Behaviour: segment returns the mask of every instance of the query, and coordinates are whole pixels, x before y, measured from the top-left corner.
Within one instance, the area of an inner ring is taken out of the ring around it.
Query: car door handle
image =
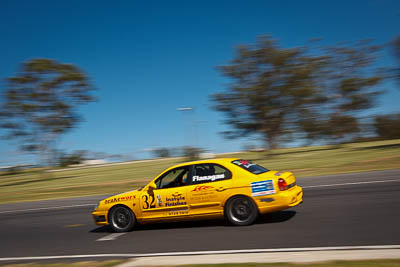
[[[227,189],[223,187],[220,187],[216,189],[217,192],[221,192]]]
[[[182,195],[182,194],[178,192],[174,192],[176,193],[172,194],[173,197],[178,197]]]

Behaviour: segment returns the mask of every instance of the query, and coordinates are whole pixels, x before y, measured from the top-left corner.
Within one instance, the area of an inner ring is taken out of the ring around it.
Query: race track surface
[[[91,216],[92,206],[101,197],[89,197],[17,204],[8,204],[0,205],[0,258],[33,256],[117,253],[145,253],[250,249],[343,246],[400,245],[400,170],[383,171],[303,178],[298,178],[298,184],[304,188],[304,203],[296,208],[263,216],[254,225],[243,227],[232,227],[224,221],[204,221],[146,225],[126,234],[113,234],[108,227],[98,227],[93,224]]]

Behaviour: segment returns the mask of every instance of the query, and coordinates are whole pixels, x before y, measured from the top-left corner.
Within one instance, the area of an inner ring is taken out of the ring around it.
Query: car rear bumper
[[[297,186],[295,187],[298,187],[285,197],[290,201],[288,204],[289,207],[291,207],[299,205],[303,200],[303,191],[301,187]]]
[[[262,198],[262,197],[256,200],[260,213],[265,213],[277,211],[282,210],[299,205],[303,202],[303,189],[299,186],[295,186],[289,190],[280,192],[272,196]]]

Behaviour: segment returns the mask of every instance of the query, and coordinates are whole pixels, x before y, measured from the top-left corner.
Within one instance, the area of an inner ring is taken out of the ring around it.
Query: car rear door
[[[187,197],[190,215],[201,215],[214,214],[223,212],[223,203],[231,187],[232,181],[232,173],[226,168],[218,164],[212,163],[205,164],[197,164],[193,166],[192,171],[190,186],[187,186]]]

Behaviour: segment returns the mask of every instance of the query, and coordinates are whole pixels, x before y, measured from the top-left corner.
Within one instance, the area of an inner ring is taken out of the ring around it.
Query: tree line
[[[362,138],[376,134],[381,138],[400,138],[399,114],[379,115],[375,116],[365,115],[366,111],[376,106],[378,96],[385,92],[383,81],[399,76],[400,72],[398,67],[381,67],[377,64],[383,47],[374,45],[367,41],[330,46],[318,46],[312,45],[293,48],[281,48],[277,41],[268,36],[261,36],[254,45],[242,45],[237,48],[235,57],[227,65],[219,66],[218,70],[229,80],[225,91],[212,95],[213,108],[225,115],[225,123],[231,129],[222,133],[227,138],[239,138],[255,134],[262,137],[268,149],[273,149],[283,142],[293,141],[303,141],[306,145],[317,142],[340,143]],[[400,36],[392,44],[397,60],[400,60]],[[375,134],[370,131],[371,125],[375,127]]]
[[[268,149],[273,149],[283,142],[294,141],[302,141],[308,144],[319,142],[340,143],[372,136],[383,139],[400,138],[400,114],[387,114],[365,115],[367,111],[377,105],[378,96],[385,93],[384,81],[395,78],[400,83],[400,36],[389,44],[398,65],[381,67],[378,63],[384,46],[365,41],[355,43],[324,46],[314,42],[301,47],[285,48],[270,36],[260,36],[254,45],[241,45],[237,47],[235,57],[226,65],[216,68],[227,80],[226,89],[211,96],[214,110],[225,114],[224,123],[228,125],[230,130],[223,132],[225,138],[239,138],[255,134],[262,137]],[[96,100],[92,93],[96,89],[86,73],[75,65],[62,63],[55,60],[39,58],[23,62],[18,73],[14,77],[6,78],[6,86],[1,90],[0,109],[0,126],[6,134],[2,138],[14,141],[20,150],[40,156],[43,164],[51,162],[57,141],[60,137],[79,125],[84,118],[78,111],[79,106]],[[75,162],[83,156],[78,153],[64,156],[62,162]],[[168,151],[162,149],[158,152],[160,157],[168,155]]]

